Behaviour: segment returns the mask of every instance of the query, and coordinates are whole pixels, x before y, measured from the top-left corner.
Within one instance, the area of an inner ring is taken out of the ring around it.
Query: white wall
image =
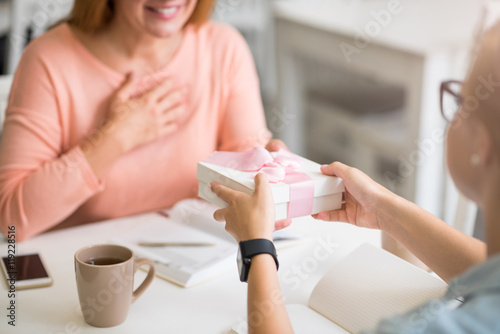
[[[26,37],[26,31],[27,27],[32,27],[34,36],[38,36],[42,33],[51,25],[62,18],[67,16],[72,6],[73,0],[10,0],[11,6],[10,35],[9,33],[10,46],[7,70],[8,73],[14,73],[25,45]]]

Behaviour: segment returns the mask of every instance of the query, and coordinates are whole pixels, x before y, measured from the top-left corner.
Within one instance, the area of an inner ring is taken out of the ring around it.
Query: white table
[[[16,328],[7,325],[6,309],[9,301],[4,283],[0,289],[0,333],[121,333],[227,333],[232,325],[245,318],[246,312],[246,284],[240,283],[237,275],[236,260],[234,271],[221,277],[195,287],[184,289],[157,277],[149,288],[139,300],[131,306],[127,320],[119,326],[111,328],[95,328],[85,323],[79,305],[75,281],[73,257],[76,250],[87,245],[107,242],[110,237],[136,226],[137,222],[118,223],[114,222],[101,222],[43,234],[27,241],[17,244],[17,253],[33,251],[41,252],[55,283],[49,287],[16,292]],[[348,224],[319,222],[307,217],[296,220],[290,228],[311,237],[310,241],[279,251],[280,267],[279,274],[285,298],[288,303],[306,303],[314,286],[332,264],[343,257],[363,242],[380,245],[380,231],[357,228]],[[145,276],[145,272],[139,271],[136,276],[136,283],[140,283]],[[1,242],[0,251],[7,251],[6,242]]]

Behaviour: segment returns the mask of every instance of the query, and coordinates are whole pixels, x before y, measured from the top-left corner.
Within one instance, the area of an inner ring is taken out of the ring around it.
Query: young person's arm
[[[253,195],[249,195],[235,191],[218,184],[211,184],[211,188],[214,193],[229,204],[228,208],[217,210],[214,214],[215,219],[219,221],[226,220],[226,229],[238,242],[255,239],[267,239],[272,241],[272,234],[275,225],[274,220],[275,215],[272,194],[266,176],[258,173],[255,179],[255,191]],[[259,254],[252,258],[248,279],[248,317],[249,333],[293,333],[286,309],[283,300],[276,269],[276,264],[272,256],[265,254]]]
[[[276,264],[272,256],[265,254],[261,254],[253,257],[248,279],[248,290],[247,311],[248,317],[249,333],[293,333],[286,309],[284,303],[276,269]]]
[[[400,242],[439,276],[447,282],[467,270],[471,266],[485,260],[486,256],[486,244],[454,229],[441,220],[412,203],[396,195],[375,182],[365,174],[358,170],[338,162],[335,162],[327,166],[322,166],[322,173],[329,175],[333,175],[343,178],[346,189],[346,202],[341,209],[322,213],[312,216],[318,219],[345,222],[358,226],[383,230]]]

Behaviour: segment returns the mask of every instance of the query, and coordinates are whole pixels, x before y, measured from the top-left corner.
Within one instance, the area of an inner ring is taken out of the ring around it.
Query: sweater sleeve
[[[227,97],[224,109],[221,115],[218,150],[225,151],[244,151],[256,146],[264,146],[271,139],[271,134],[266,125],[260,92],[258,75],[249,49],[243,37],[236,31],[228,27],[225,32],[225,37],[227,48],[223,63],[227,64],[225,81],[227,85]]]
[[[58,79],[42,56],[46,53],[40,45],[34,46],[30,44],[24,53],[15,75],[11,89],[0,146],[0,230],[6,235],[9,226],[15,226],[16,240],[21,241],[50,228],[64,220],[89,198],[101,190],[103,186],[93,172],[79,146],[63,151],[62,136],[62,115],[69,110],[61,110],[58,95],[65,91],[60,89],[65,82]]]

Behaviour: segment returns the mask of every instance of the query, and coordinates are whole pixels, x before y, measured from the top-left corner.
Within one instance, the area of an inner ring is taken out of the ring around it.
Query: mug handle
[[[150,259],[144,258],[140,258],[138,259],[134,259],[133,272],[134,276],[137,271],[142,265],[148,265],[150,268],[148,272],[147,276],[145,279],[138,288],[134,291],[133,290],[132,298],[132,302],[130,303],[134,303],[144,292],[152,282],[153,279],[155,275],[155,267],[154,263]]]

